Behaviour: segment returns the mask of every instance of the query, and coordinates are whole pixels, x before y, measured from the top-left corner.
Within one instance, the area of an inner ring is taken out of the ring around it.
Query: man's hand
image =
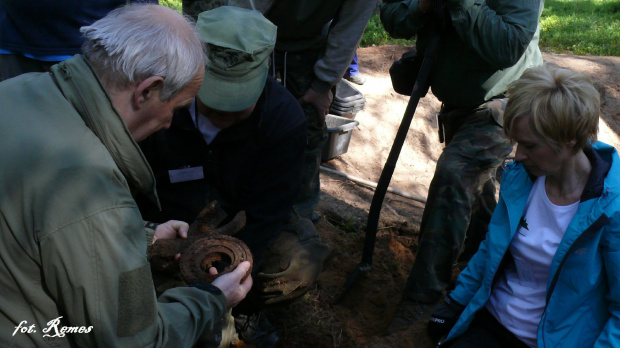
[[[153,240],[153,244],[159,239],[174,239],[178,237],[183,238],[187,238],[188,234],[189,226],[186,222],[174,220],[170,220],[157,226],[154,235]],[[175,259],[177,262],[180,258],[180,253],[175,255]]]
[[[174,220],[170,220],[157,226],[153,240],[153,244],[158,239],[172,239],[177,238],[177,234],[181,238],[187,238],[189,226],[186,222]]]
[[[299,100],[299,104],[309,104],[313,106],[316,110],[319,116],[324,123],[325,120],[325,115],[327,115],[331,104],[333,99],[333,94],[330,90],[325,93],[319,92],[310,87],[303,96]]]
[[[222,275],[213,281],[212,285],[218,287],[226,297],[228,304],[228,308],[233,308],[242,300],[243,300],[251,288],[253,283],[252,277],[247,274],[251,264],[247,261],[244,261],[233,271],[227,274]],[[209,274],[218,274],[214,267],[209,270]],[[246,278],[242,281],[245,276]]]

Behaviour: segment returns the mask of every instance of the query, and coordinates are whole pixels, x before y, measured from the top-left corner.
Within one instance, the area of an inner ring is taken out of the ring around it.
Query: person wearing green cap
[[[319,171],[322,149],[328,137],[325,119],[333,98],[331,90],[341,79],[349,66],[361,39],[364,30],[378,0],[299,0],[295,1],[279,0],[182,0],[183,12],[195,18],[202,11],[226,4],[230,5],[255,8],[278,27],[277,40],[274,51],[271,75],[279,76],[282,83],[300,103],[307,121],[307,140],[302,186],[294,207],[295,211],[302,217],[309,218],[316,222],[321,218],[315,210],[320,198],[320,188]]]
[[[230,217],[245,210],[247,223],[235,236],[245,242],[252,252],[254,260],[253,276],[254,285],[246,301],[242,302],[233,313],[240,338],[247,343],[263,347],[274,345],[278,338],[262,314],[262,307],[291,301],[303,295],[315,282],[328,252],[328,246],[321,242],[312,222],[295,214],[292,208],[302,183],[306,137],[306,120],[298,102],[289,91],[268,75],[269,60],[276,41],[277,28],[258,11],[225,6],[199,14],[196,28],[207,47],[208,59],[203,83],[191,107],[179,110],[174,115],[170,129],[156,133],[141,143],[141,147],[156,176],[158,193],[162,206],[161,211],[147,201],[139,201],[140,210],[148,221],[161,222],[171,218],[191,222],[210,201],[217,200]]]

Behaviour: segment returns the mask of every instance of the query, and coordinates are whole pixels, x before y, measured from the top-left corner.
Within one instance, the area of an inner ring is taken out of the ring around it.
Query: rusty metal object
[[[190,226],[188,233],[188,236],[192,236],[214,232],[217,228],[227,216],[225,212],[219,205],[217,201],[213,201],[206,206],[198,215],[194,221]],[[245,225],[245,216],[241,224]],[[227,235],[231,235],[237,232],[238,230],[233,233]],[[240,214],[239,212],[235,218]],[[242,225],[239,230],[243,227]]]
[[[190,226],[187,239],[178,238],[174,239],[159,239],[148,248],[148,258],[154,271],[171,274],[180,274],[188,284],[195,280],[201,280],[211,282],[219,276],[228,273],[236,268],[240,262],[247,261],[253,262],[251,253],[246,245],[239,239],[231,237],[245,226],[246,219],[244,212],[240,212],[229,222],[220,227],[216,227],[226,219],[226,214],[215,200],[207,205]],[[215,265],[218,269],[218,275],[213,276],[208,273],[209,268]],[[179,263],[175,261],[175,255],[181,253],[181,267],[179,270]]]
[[[197,280],[212,282],[220,275],[228,273],[234,270],[242,261],[253,261],[251,252],[245,244],[239,240],[233,237],[222,235],[217,236],[209,236],[200,239],[195,242],[182,253],[180,264],[181,275],[185,282],[189,284]],[[208,271],[210,267],[217,267],[218,263],[226,265],[217,275],[211,275]],[[244,279],[251,271],[249,270]]]

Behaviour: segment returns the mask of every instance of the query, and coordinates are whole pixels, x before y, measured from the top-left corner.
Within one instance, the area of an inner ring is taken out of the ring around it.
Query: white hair
[[[98,76],[106,88],[123,89],[143,81],[150,76],[159,76],[165,79],[160,95],[160,100],[169,100],[184,89],[206,63],[204,45],[199,38],[195,28],[195,21],[184,15],[185,22],[173,18],[180,15],[168,8],[157,5],[135,4],[117,8],[101,19],[89,26],[85,26],[80,29],[85,39],[82,48],[83,53],[93,66]]]

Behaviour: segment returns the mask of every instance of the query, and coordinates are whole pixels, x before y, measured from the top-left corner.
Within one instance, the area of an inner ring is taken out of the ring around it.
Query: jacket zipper
[[[545,310],[543,317],[546,316],[546,309],[556,285],[560,275],[562,269],[565,262],[570,254],[571,254],[578,244],[579,241],[585,238],[591,234],[596,232],[602,228],[606,225],[610,223],[611,220],[604,213],[578,237],[571,245],[560,263],[552,281],[549,288],[546,299]],[[543,319],[543,327],[542,331],[543,335],[543,341],[544,347],[546,347],[545,336],[545,325],[546,321]]]

